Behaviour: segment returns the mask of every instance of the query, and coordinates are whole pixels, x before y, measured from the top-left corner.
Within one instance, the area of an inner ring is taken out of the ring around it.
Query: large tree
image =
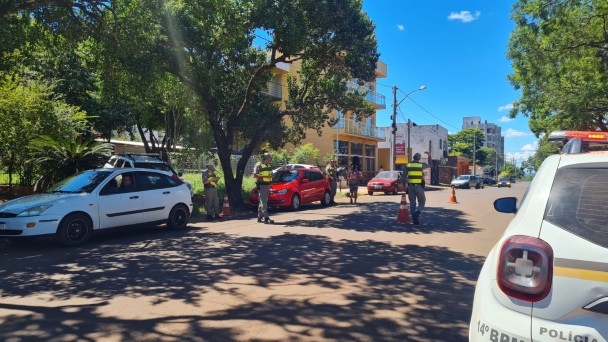
[[[364,116],[372,114],[373,109],[359,92],[347,86],[347,80],[373,81],[378,57],[374,26],[362,10],[361,0],[252,0],[246,1],[224,0],[205,0],[193,2],[168,2],[162,24],[168,34],[175,59],[170,69],[198,97],[197,111],[212,130],[232,206],[242,207],[241,186],[247,161],[259,148],[263,141],[274,147],[282,146],[287,141],[297,143],[303,139],[307,129],[319,130],[333,118],[330,114],[333,110],[354,111]],[[289,99],[282,109],[261,92],[266,90],[272,72],[280,62],[298,65],[298,73],[290,75],[288,84],[282,86],[289,94]],[[231,157],[237,151],[241,156],[235,171],[231,165]],[[235,147],[237,143],[244,147],[238,152]]]
[[[519,0],[513,7],[512,18],[517,25],[510,38],[508,56],[512,62],[514,73],[508,77],[516,89],[521,89],[521,98],[515,102],[510,117],[514,117],[519,113],[529,117],[529,126],[537,136],[556,130],[564,129],[581,130],[608,130],[608,43],[608,2],[601,0],[580,1],[576,0]]]
[[[467,128],[457,133],[449,135],[448,142],[449,154],[452,156],[467,156],[472,162],[474,149],[476,154],[482,147],[485,140],[483,130],[476,128]],[[484,154],[483,149],[480,153]],[[478,159],[480,157],[474,156]]]

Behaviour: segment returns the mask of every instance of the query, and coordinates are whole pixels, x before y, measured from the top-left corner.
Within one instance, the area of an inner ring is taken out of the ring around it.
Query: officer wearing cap
[[[207,220],[221,219],[219,205],[219,200],[216,187],[219,180],[215,173],[215,166],[212,164],[208,164],[206,170],[202,174],[202,179],[204,187],[205,203],[205,207],[207,215]]]
[[[331,204],[337,204],[334,200],[336,194],[337,188],[337,175],[335,165],[335,161],[333,158],[326,167],[325,171],[327,178],[329,182],[331,194]]]
[[[426,199],[423,186],[423,165],[420,161],[421,157],[420,153],[415,153],[413,157],[413,161],[409,162],[406,167],[408,188],[407,190],[410,203],[410,211],[415,225],[419,225],[419,216],[424,208]],[[419,204],[415,204],[417,200]]]
[[[270,224],[275,222],[269,218],[268,211],[268,201],[270,189],[270,184],[272,180],[272,167],[271,163],[272,157],[269,153],[264,153],[262,157],[262,162],[257,163],[254,168],[254,177],[256,178],[257,182],[256,181],[259,196],[258,215],[258,222],[264,221],[265,224]]]

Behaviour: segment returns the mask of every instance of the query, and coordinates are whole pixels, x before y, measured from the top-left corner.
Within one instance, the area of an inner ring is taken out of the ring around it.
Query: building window
[[[376,146],[374,145],[365,144],[365,158],[364,165],[365,171],[376,171],[376,165],[375,158]]]
[[[348,143],[349,142],[340,140],[337,147],[338,155],[344,155],[348,156]],[[336,143],[334,140],[334,151],[336,151]]]
[[[363,156],[363,144],[361,143],[356,143],[352,142],[351,145],[351,155]]]

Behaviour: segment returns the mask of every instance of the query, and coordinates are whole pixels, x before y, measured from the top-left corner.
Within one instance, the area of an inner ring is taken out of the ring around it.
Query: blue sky
[[[507,117],[511,103],[519,98],[519,92],[512,87],[506,77],[513,72],[510,62],[506,57],[508,38],[515,25],[510,21],[511,1],[477,0],[364,0],[363,8],[375,24],[380,60],[388,65],[388,77],[378,80],[377,92],[386,96],[387,109],[377,112],[377,126],[389,126],[393,100],[392,87],[397,86],[401,91],[397,91],[397,102],[401,101],[407,93],[424,85],[426,90],[413,93],[398,106],[397,123],[405,122],[409,117],[415,123],[425,125],[440,124],[452,134],[461,130],[463,116],[480,116],[482,120],[500,125],[505,139],[506,160],[519,162],[535,152],[537,138],[530,132],[527,118],[520,115],[512,120]]]

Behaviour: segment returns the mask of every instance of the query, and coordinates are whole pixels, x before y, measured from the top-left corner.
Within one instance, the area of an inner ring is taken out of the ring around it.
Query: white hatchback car
[[[482,268],[476,287],[469,332],[469,341],[552,341],[585,342],[604,341],[608,340],[608,132],[571,132],[559,131],[550,134],[549,139],[567,141],[561,154],[547,157],[528,187],[519,206],[515,197],[500,198],[493,203],[497,211],[516,214],[503,235],[488,256]]]
[[[181,180],[174,178],[170,172],[147,169],[108,169],[104,168],[86,171],[72,176],[54,185],[44,193],[18,198],[0,205],[0,238],[21,238],[44,235],[55,235],[62,244],[70,246],[82,244],[91,238],[95,230],[142,224],[165,223],[172,228],[182,228],[186,226],[192,209],[192,203],[189,188]]]

